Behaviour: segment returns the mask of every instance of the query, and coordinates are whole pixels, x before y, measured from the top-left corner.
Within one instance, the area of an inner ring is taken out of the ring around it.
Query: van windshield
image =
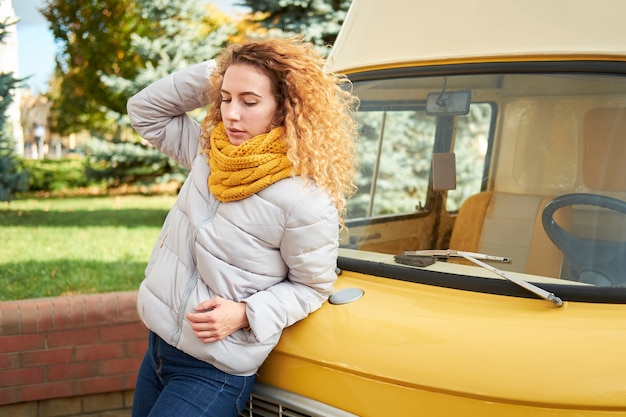
[[[604,71],[570,72],[559,66],[538,65],[542,72],[491,70],[482,74],[475,70],[465,75],[456,70],[448,73],[410,69],[373,72],[352,76],[355,92],[361,100],[356,116],[360,134],[358,144],[360,170],[356,178],[358,192],[348,201],[348,231],[342,235],[341,246],[346,253],[365,257],[365,253],[387,254],[397,261],[408,251],[456,250],[499,257],[485,262],[525,280],[548,284],[602,287],[626,287],[626,77]],[[423,267],[469,276],[494,277],[491,273],[459,256],[435,256],[437,263]]]

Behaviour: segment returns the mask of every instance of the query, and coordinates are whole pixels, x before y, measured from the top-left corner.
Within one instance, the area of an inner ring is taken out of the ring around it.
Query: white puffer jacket
[[[138,294],[138,311],[146,325],[163,339],[181,350],[226,372],[238,375],[253,375],[279,340],[282,330],[319,308],[332,292],[338,251],[338,214],[328,195],[315,186],[299,178],[284,179],[243,200],[232,202],[221,202],[209,193],[207,182],[209,170],[205,154],[199,154],[200,127],[186,112],[205,106],[209,72],[215,64],[209,61],[174,73],[152,84],[131,98],[128,103],[128,112],[132,125],[139,134],[164,153],[191,170],[173,207],[167,217],[146,269],[146,275]],[[206,344],[196,337],[184,315],[198,304],[216,295],[230,300],[246,302],[246,311],[251,330],[239,330],[222,341]]]

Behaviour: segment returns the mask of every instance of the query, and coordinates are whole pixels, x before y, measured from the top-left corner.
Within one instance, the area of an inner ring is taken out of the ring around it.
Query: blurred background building
[[[0,45],[0,73],[13,73],[15,77],[19,73],[18,56],[18,46],[17,29],[15,24],[12,24],[7,27],[7,35],[4,40]],[[20,89],[13,90],[13,101],[7,112],[8,120],[8,133],[16,140],[16,152],[20,155],[24,155],[24,134],[22,124],[20,111],[21,101]],[[0,0],[0,21],[8,24],[16,22],[17,18],[13,7],[12,0]]]

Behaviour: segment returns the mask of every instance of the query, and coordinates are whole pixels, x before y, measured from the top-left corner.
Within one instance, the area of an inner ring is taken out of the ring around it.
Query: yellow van
[[[358,192],[349,202],[349,231],[342,237],[335,294],[320,310],[285,331],[281,341],[259,373],[257,387],[244,416],[508,416],[626,416],[626,23],[626,0],[475,0],[453,1],[354,0],[329,58],[329,70],[347,73],[361,102],[356,116],[360,126]]]

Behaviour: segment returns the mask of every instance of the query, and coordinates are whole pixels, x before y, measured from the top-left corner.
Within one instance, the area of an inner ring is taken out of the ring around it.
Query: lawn
[[[137,289],[143,277],[143,272],[168,210],[174,202],[174,196],[133,196],[124,196],[65,198],[61,199],[27,199],[14,201],[9,204],[0,203],[0,294],[0,300],[9,300]]]

